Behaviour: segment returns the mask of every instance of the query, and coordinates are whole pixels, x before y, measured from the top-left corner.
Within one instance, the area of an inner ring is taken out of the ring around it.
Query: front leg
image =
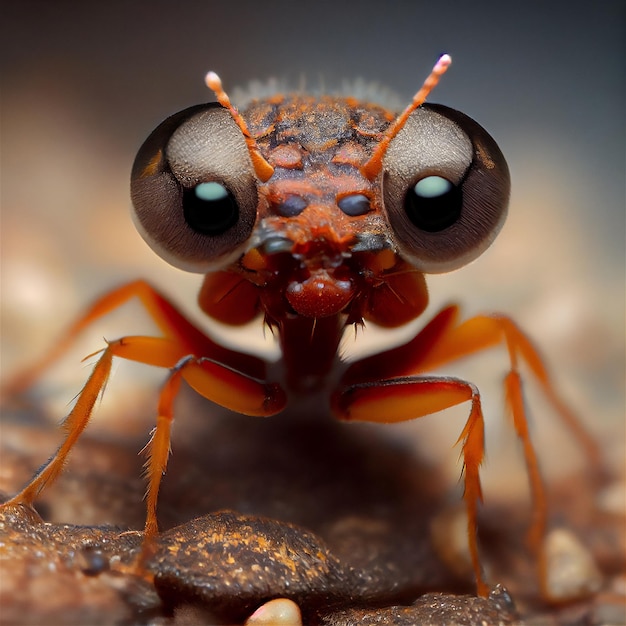
[[[136,298],[163,333],[162,337],[133,336],[109,342],[101,353],[85,385],[78,395],[74,406],[63,422],[65,438],[56,451],[23,489],[0,507],[7,508],[17,505],[31,506],[43,490],[58,478],[72,449],[87,425],[97,400],[103,393],[109,378],[114,357],[168,369],[170,373],[160,395],[156,425],[144,450],[147,456],[145,472],[148,485],[146,495],[146,517],[143,547],[138,564],[141,571],[153,544],[152,540],[158,531],[157,516],[157,500],[162,477],[166,470],[170,448],[170,436],[174,402],[183,379],[201,395],[231,410],[250,415],[271,415],[283,409],[286,403],[285,393],[279,386],[266,381],[266,364],[262,359],[221,346],[184,317],[170,301],[145,281],[138,280],[122,286],[100,297],[67,330],[64,336],[37,362],[4,384],[4,390],[10,394],[20,393],[29,387],[52,363],[69,349],[80,333],[99,319]]]
[[[173,405],[183,379],[195,390],[203,396],[221,405],[244,414],[260,416],[268,416],[277,413],[283,409],[286,403],[286,395],[280,386],[253,379],[223,365],[206,358],[199,358],[191,355],[182,358],[172,369],[159,397],[157,420],[149,442],[144,449],[147,456],[146,473],[148,484],[146,495],[147,514],[145,527],[144,550],[158,531],[156,511],[158,494],[162,477],[166,471],[170,448],[170,436],[173,417]]]
[[[433,369],[500,344],[506,347],[509,358],[509,370],[504,380],[506,403],[516,432],[522,443],[533,502],[533,517],[528,534],[530,545],[538,560],[539,580],[545,590],[547,571],[541,548],[547,522],[547,499],[536,453],[529,432],[519,368],[520,360],[525,362],[568,429],[578,441],[593,468],[601,467],[601,455],[596,443],[556,391],[541,357],[530,341],[510,318],[499,315],[479,315],[460,323],[458,306],[449,306],[440,311],[413,339],[401,346],[354,362],[345,371],[333,401],[334,409],[339,418],[379,422],[410,420],[472,399],[471,415],[461,437],[464,442],[466,500],[469,516],[470,549],[474,560],[476,552],[475,527],[476,506],[471,504],[481,497],[478,469],[483,456],[483,441],[474,432],[482,422],[479,399],[471,384],[449,379],[422,378]],[[479,590],[487,591],[480,577],[480,567],[474,562]]]
[[[169,430],[172,417],[172,404],[182,378],[205,397],[232,410],[253,415],[270,415],[281,410],[286,402],[284,390],[265,382],[266,366],[262,359],[221,346],[186,319],[171,302],[144,280],[136,280],[101,296],[67,330],[65,334],[40,360],[5,384],[4,389],[10,394],[23,392],[58,358],[69,349],[80,333],[99,319],[135,298],[139,300],[148,314],[162,331],[164,337],[127,337],[107,343],[85,385],[78,395],[74,406],[63,422],[63,428],[66,434],[64,441],[23,490],[0,507],[21,504],[30,506],[42,491],[59,476],[70,452],[88,423],[97,399],[103,392],[110,374],[113,358],[121,358],[172,370],[160,398],[157,426],[148,447],[149,457],[146,471],[149,483],[148,491],[147,536],[156,532],[156,501],[161,475],[165,470],[169,448]]]
[[[102,352],[87,382],[77,397],[75,405],[64,421],[65,439],[58,449],[23,490],[0,507],[6,507],[18,504],[31,505],[41,491],[58,477],[72,448],[87,425],[98,397],[103,392],[109,377],[114,356],[172,370],[160,395],[157,424],[150,442],[147,447],[148,459],[146,470],[148,480],[146,534],[146,540],[157,532],[156,505],[161,478],[166,468],[170,445],[170,427],[173,416],[173,403],[183,378],[200,394],[221,405],[238,412],[253,415],[269,415],[279,412],[286,403],[285,393],[278,385],[265,382],[248,373],[240,371],[231,366],[228,357],[222,363],[212,358],[189,354],[189,346],[176,337],[161,338],[139,336],[122,338],[109,343]],[[232,352],[233,362],[238,362],[240,353],[222,348],[221,356],[227,357]]]
[[[468,517],[468,543],[479,595],[486,597],[489,591],[482,572],[477,545],[477,512],[478,502],[483,500],[479,474],[479,468],[484,456],[484,421],[479,392],[472,383],[448,377],[420,377],[414,376],[351,385],[337,391],[332,398],[332,408],[336,416],[344,420],[390,423],[407,421],[437,412],[464,402],[471,402],[470,414],[460,437],[464,462],[464,496]]]
[[[134,299],[139,301],[147,314],[156,324],[165,338],[170,338],[178,351],[183,354],[200,354],[228,364],[232,367],[258,379],[264,376],[265,364],[261,359],[247,354],[236,352],[222,346],[214,341],[192,323],[160,292],[144,280],[135,280],[110,291],[95,300],[40,359],[2,384],[2,391],[9,396],[21,393],[34,384],[37,380],[52,364],[69,350],[81,333],[100,319]],[[170,367],[177,361],[166,360],[164,367]],[[163,350],[157,352],[164,355]]]

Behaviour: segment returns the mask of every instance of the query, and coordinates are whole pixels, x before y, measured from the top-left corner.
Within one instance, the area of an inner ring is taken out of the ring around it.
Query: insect
[[[166,119],[146,140],[135,159],[131,185],[135,225],[148,244],[171,265],[204,275],[198,304],[209,317],[235,326],[260,318],[277,335],[282,353],[282,377],[270,380],[265,360],[224,347],[187,320],[164,296],[144,281],[134,281],[103,296],[70,328],[64,340],[22,378],[16,387],[25,387],[64,350],[85,327],[132,298],[138,298],[162,331],[162,336],[129,336],[107,342],[65,422],[66,439],[29,484],[5,505],[31,505],[41,491],[59,475],[68,454],[89,421],[96,400],[106,385],[114,356],[169,369],[169,374],[160,394],[156,425],[147,447],[147,510],[144,544],[157,534],[157,495],[168,460],[174,400],[183,380],[211,401],[244,414],[266,416],[282,411],[290,398],[328,388],[331,412],[339,419],[389,423],[412,420],[465,402],[469,415],[461,435],[469,546],[479,594],[489,593],[480,562],[477,540],[477,506],[482,497],[479,470],[484,454],[484,421],[479,391],[470,381],[430,374],[431,370],[501,343],[507,347],[510,364],[505,380],[506,401],[523,446],[535,511],[529,536],[537,551],[546,526],[546,496],[528,431],[518,365],[523,360],[566,422],[585,441],[581,427],[554,390],[539,354],[512,320],[502,315],[481,315],[460,322],[458,306],[445,307],[405,344],[346,364],[337,353],[343,332],[356,325],[402,326],[422,315],[428,303],[425,275],[453,270],[475,259],[493,242],[506,217],[510,184],[508,165],[494,140],[476,122],[452,108],[423,102],[451,62],[444,54],[404,112],[398,116],[378,106],[347,98],[279,95],[252,103],[242,114],[233,107],[216,74],[209,73],[206,80],[218,102],[190,107]]]

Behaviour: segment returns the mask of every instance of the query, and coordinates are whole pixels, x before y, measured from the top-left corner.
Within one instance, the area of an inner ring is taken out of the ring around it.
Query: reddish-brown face
[[[229,323],[246,323],[261,311],[271,324],[287,317],[323,318],[342,314],[348,323],[369,320],[389,327],[403,324],[419,315],[428,303],[423,273],[449,271],[475,258],[492,242],[505,217],[510,183],[506,164],[495,142],[478,124],[457,111],[438,105],[424,105],[411,112],[400,129],[388,134],[397,116],[378,106],[339,97],[279,96],[253,103],[242,115],[249,130],[233,111],[215,104],[193,107],[167,119],[145,142],[136,159],[132,179],[132,195],[138,229],[152,247],[175,266],[207,274],[199,300],[207,314]],[[385,137],[389,142],[374,176],[364,167]],[[267,176],[260,175],[252,160],[263,160]]]
[[[254,282],[265,287],[266,308],[281,308],[273,294],[280,293],[294,312],[307,317],[324,317],[346,311],[358,295],[368,289],[366,275],[372,276],[372,269],[367,267],[367,259],[372,253],[359,255],[358,249],[391,250],[383,215],[380,185],[369,181],[359,170],[394,117],[381,108],[338,98],[282,97],[252,105],[245,113],[245,118],[261,153],[274,168],[273,176],[259,187],[259,206],[258,223],[252,237],[253,253],[264,260],[266,267],[259,271]],[[244,255],[241,266],[248,269]]]

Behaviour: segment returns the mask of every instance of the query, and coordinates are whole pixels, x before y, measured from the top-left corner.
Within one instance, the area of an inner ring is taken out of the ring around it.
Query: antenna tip
[[[222,84],[221,80],[216,72],[210,71],[205,75],[205,83],[209,89],[214,91],[222,89]]]
[[[441,67],[446,68],[451,64],[452,60],[451,56],[450,55],[446,53],[447,54],[442,54],[439,58],[437,62],[436,67]]]

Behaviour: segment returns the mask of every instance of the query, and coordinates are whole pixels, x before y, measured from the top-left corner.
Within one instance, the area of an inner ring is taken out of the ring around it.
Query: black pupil
[[[461,187],[454,185],[444,178],[437,176],[429,176],[419,181],[412,187],[408,191],[405,198],[405,209],[409,218],[416,227],[427,232],[438,232],[447,228],[456,222],[460,216],[462,205],[462,194]]]
[[[220,235],[236,224],[239,213],[237,204],[231,193],[222,185],[216,182],[199,183],[193,188],[183,189],[183,209],[185,220],[193,230],[206,235]]]

